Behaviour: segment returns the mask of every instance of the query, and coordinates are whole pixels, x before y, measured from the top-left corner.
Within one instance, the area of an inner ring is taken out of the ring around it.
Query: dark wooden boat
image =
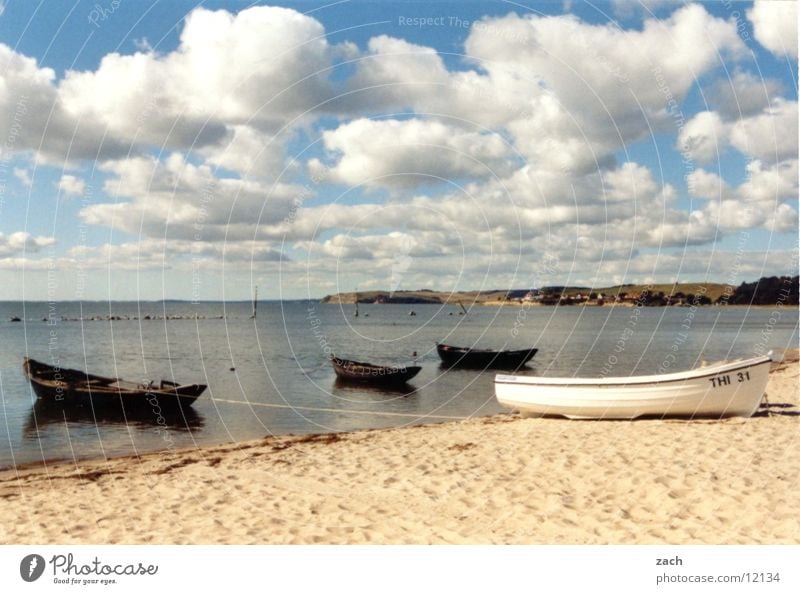
[[[332,356],[331,360],[337,377],[341,380],[352,382],[356,381],[378,385],[400,385],[410,380],[420,372],[421,366],[382,366],[356,361],[337,358]]]
[[[445,367],[484,369],[490,368],[515,370],[521,368],[537,353],[538,349],[534,348],[521,350],[509,350],[499,351],[458,347],[442,344],[437,344],[437,351]]]
[[[146,384],[93,375],[77,370],[63,369],[36,361],[26,357],[23,364],[23,372],[30,382],[38,398],[55,402],[75,403],[90,402],[94,406],[101,406],[112,403],[122,403],[127,407],[139,406],[164,409],[190,405],[206,390],[206,385],[198,384],[181,385],[163,379],[158,384],[151,382]]]

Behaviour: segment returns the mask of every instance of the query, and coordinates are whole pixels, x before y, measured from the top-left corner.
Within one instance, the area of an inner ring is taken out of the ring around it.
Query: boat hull
[[[331,360],[338,379],[345,382],[353,382],[366,383],[374,385],[401,385],[406,383],[420,372],[421,366],[381,366],[343,359],[333,358]]]
[[[767,356],[737,363],[660,376],[594,379],[584,378],[541,378],[526,376],[496,376],[495,383],[496,398],[501,405],[520,411],[523,416],[561,416],[574,419],[633,419],[643,417],[681,417],[698,418],[751,417],[758,408],[766,387],[771,359]]]
[[[478,349],[461,348],[443,344],[437,344],[437,351],[444,367],[479,369],[497,369],[516,370],[527,364],[539,350],[535,348],[522,350],[495,351]]]
[[[146,385],[110,378],[92,375],[79,371],[54,367],[26,358],[22,368],[38,398],[46,401],[67,404],[90,404],[94,407],[112,407],[122,405],[126,408],[143,407],[166,409],[192,405],[207,387],[201,384],[179,385],[164,381],[157,385]]]

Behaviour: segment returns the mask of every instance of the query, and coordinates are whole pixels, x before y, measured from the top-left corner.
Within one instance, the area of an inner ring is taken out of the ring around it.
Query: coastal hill
[[[598,288],[572,286],[544,287],[535,290],[523,289],[450,292],[425,289],[396,291],[392,292],[378,290],[341,293],[325,296],[321,303],[354,304],[357,299],[359,303],[430,304],[498,305],[518,303],[559,304],[566,305],[583,303],[604,305],[641,303],[645,305],[704,305],[719,304],[742,305],[789,305],[798,303],[798,276],[765,277],[757,281],[736,286],[720,283],[630,284]]]
[[[529,298],[530,289],[525,289],[448,292],[423,289],[419,290],[381,291],[365,291],[342,293],[325,296],[320,302],[326,303],[354,304],[357,298],[359,303],[366,304],[381,303],[404,304],[451,304],[456,305],[460,302],[465,305],[495,305],[505,303],[518,303]],[[574,301],[581,298],[593,296],[594,301],[600,293],[607,298],[612,298],[616,295],[626,295],[639,296],[646,290],[646,285],[626,285],[624,286],[595,289],[587,287],[543,287],[535,292],[548,297],[548,301]],[[703,289],[701,284],[653,285],[649,292],[655,294],[693,294],[702,293]],[[724,293],[726,285],[718,284],[705,284],[705,293],[713,300]]]
[[[321,300],[322,303],[331,303],[354,304],[357,298],[359,303],[432,304],[455,303],[460,302],[466,304],[482,303],[488,301],[502,301],[508,293],[519,293],[520,300],[528,291],[510,291],[500,290],[455,292],[435,291],[426,289],[410,291],[405,290],[392,292],[386,291],[363,291],[328,295]]]

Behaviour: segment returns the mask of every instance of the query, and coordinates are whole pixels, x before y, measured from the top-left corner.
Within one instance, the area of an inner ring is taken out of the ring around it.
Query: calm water
[[[411,424],[491,414],[501,411],[493,397],[493,373],[440,369],[435,347],[437,341],[490,348],[522,348],[534,345],[540,349],[526,373],[559,376],[619,375],[654,373],[660,369],[681,370],[696,366],[702,358],[711,361],[752,355],[759,348],[780,350],[798,345],[798,313],[785,307],[777,320],[770,309],[700,308],[693,313],[687,308],[531,307],[473,308],[468,316],[458,316],[455,306],[361,305],[359,318],[353,318],[353,307],[302,302],[260,304],[258,321],[250,320],[248,303],[211,303],[197,305],[178,303],[57,303],[53,313],[61,319],[114,315],[139,319],[112,321],[59,321],[54,327],[44,322],[50,307],[47,303],[0,303],[0,393],[2,400],[0,439],[0,466],[71,457],[108,456],[249,439],[275,434],[339,431]],[[186,416],[157,422],[156,415],[95,418],[88,409],[68,414],[37,403],[19,368],[25,355],[47,362],[58,360],[61,366],[139,381],[164,378],[184,383],[206,383],[209,387]],[[341,357],[388,363],[412,363],[415,350],[424,370],[413,381],[413,392],[384,392],[338,385],[326,356],[331,349]],[[182,316],[186,319],[141,319],[146,317]],[[24,322],[8,322],[13,315]]]

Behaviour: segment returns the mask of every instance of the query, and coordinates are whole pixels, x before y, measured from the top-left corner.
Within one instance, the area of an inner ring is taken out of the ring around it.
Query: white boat
[[[677,373],[657,375],[607,378],[553,378],[517,375],[495,375],[496,398],[501,405],[520,411],[525,416],[562,416],[573,419],[632,419],[644,416],[657,416],[721,418],[737,416],[750,417],[758,408],[765,390],[772,358],[771,351],[768,355],[735,362],[720,364]]]

